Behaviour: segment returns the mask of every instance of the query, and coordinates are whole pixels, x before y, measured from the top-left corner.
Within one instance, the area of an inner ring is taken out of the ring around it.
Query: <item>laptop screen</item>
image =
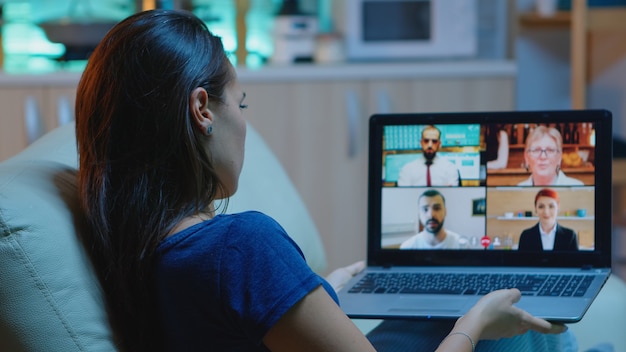
[[[611,171],[612,137],[610,112],[602,110],[575,111],[442,113],[438,114],[395,114],[373,115],[370,121],[370,167],[368,260],[376,265],[409,265],[420,264],[443,265],[486,265],[535,265],[607,267],[610,263],[611,211]]]

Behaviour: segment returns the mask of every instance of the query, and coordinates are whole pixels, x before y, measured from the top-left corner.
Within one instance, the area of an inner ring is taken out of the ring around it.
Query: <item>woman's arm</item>
[[[321,286],[314,290],[287,312],[264,337],[263,342],[272,351],[330,351],[334,352],[351,351],[374,351],[373,347],[366,338],[336,304]],[[496,339],[522,334],[529,330],[533,330],[544,333],[560,333],[565,330],[565,326],[551,324],[545,320],[534,317],[513,305],[522,297],[518,289],[496,290],[485,296],[464,316],[458,319],[454,327],[437,351],[472,351],[472,343],[476,343],[481,339]],[[419,346],[415,346],[418,351]]]
[[[345,314],[323,288],[319,286],[290,309],[269,331],[263,339],[264,344],[272,351],[327,351],[331,352],[354,351],[374,351],[373,347],[366,338]]]
[[[487,162],[487,168],[492,169],[499,169],[506,168],[508,163],[509,149],[508,136],[506,132],[501,129],[498,134],[498,144],[497,159]]]

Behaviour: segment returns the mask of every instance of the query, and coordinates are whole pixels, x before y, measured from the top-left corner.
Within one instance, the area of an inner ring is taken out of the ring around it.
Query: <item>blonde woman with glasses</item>
[[[546,186],[551,185],[574,186],[583,185],[583,182],[577,179],[566,176],[561,169],[562,156],[563,152],[562,145],[562,138],[560,132],[552,127],[538,126],[527,136],[524,156],[526,169],[530,172],[530,177],[518,184],[522,186]]]

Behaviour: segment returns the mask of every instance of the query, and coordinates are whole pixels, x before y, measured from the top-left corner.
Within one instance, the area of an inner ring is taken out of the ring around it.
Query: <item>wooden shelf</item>
[[[540,219],[536,216],[515,216],[511,217],[501,216],[497,216],[496,218],[497,220],[510,221],[523,221],[528,220],[537,221]],[[587,216],[583,217],[573,216],[557,216],[557,220],[563,221],[564,220],[573,220],[577,221],[582,220],[593,220],[596,218],[593,216]]]
[[[572,11],[560,11],[549,17],[541,16],[536,13],[524,13],[519,15],[518,20],[520,26],[530,28],[565,28],[569,27],[571,34],[570,58],[571,62],[571,96],[573,109],[584,109],[586,105],[586,86],[590,78],[592,49],[590,43],[590,34],[607,33],[621,31],[626,31],[626,7],[606,7],[588,8],[586,0],[572,0]],[[610,48],[611,52],[604,56],[612,58],[618,58],[623,55],[626,50],[626,45],[618,45]]]
[[[609,30],[617,30],[626,29],[626,7],[610,7],[606,8],[586,8],[586,26],[588,31]],[[529,27],[568,27],[572,25],[572,12],[568,11],[558,11],[552,16],[542,16],[535,12],[524,13],[519,15],[519,21],[522,26]]]
[[[519,22],[521,26],[528,27],[560,27],[562,28],[569,27],[571,23],[571,15],[569,11],[559,11],[553,15],[548,17],[539,15],[535,12],[526,13],[520,14],[519,18]]]
[[[611,31],[616,30],[626,30],[626,7],[608,7],[604,8],[599,8],[587,9],[587,22],[586,26],[589,31],[598,31],[607,30]]]

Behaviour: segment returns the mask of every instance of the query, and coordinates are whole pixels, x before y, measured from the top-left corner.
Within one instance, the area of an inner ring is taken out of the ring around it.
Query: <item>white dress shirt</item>
[[[434,245],[431,244],[434,235],[431,233],[426,231],[422,231],[406,240],[400,245],[400,249],[460,249],[460,235],[446,229],[446,236],[444,240]]]
[[[546,233],[542,228],[541,226],[538,226],[542,243],[543,250],[553,250],[554,246],[556,230],[557,228],[556,223],[555,225],[550,231]]]
[[[435,156],[430,166],[431,186],[459,186],[459,172],[455,164],[452,162],[439,156]],[[421,154],[417,159],[404,165],[400,171],[397,183],[398,186],[427,186],[427,171],[426,160]]]

